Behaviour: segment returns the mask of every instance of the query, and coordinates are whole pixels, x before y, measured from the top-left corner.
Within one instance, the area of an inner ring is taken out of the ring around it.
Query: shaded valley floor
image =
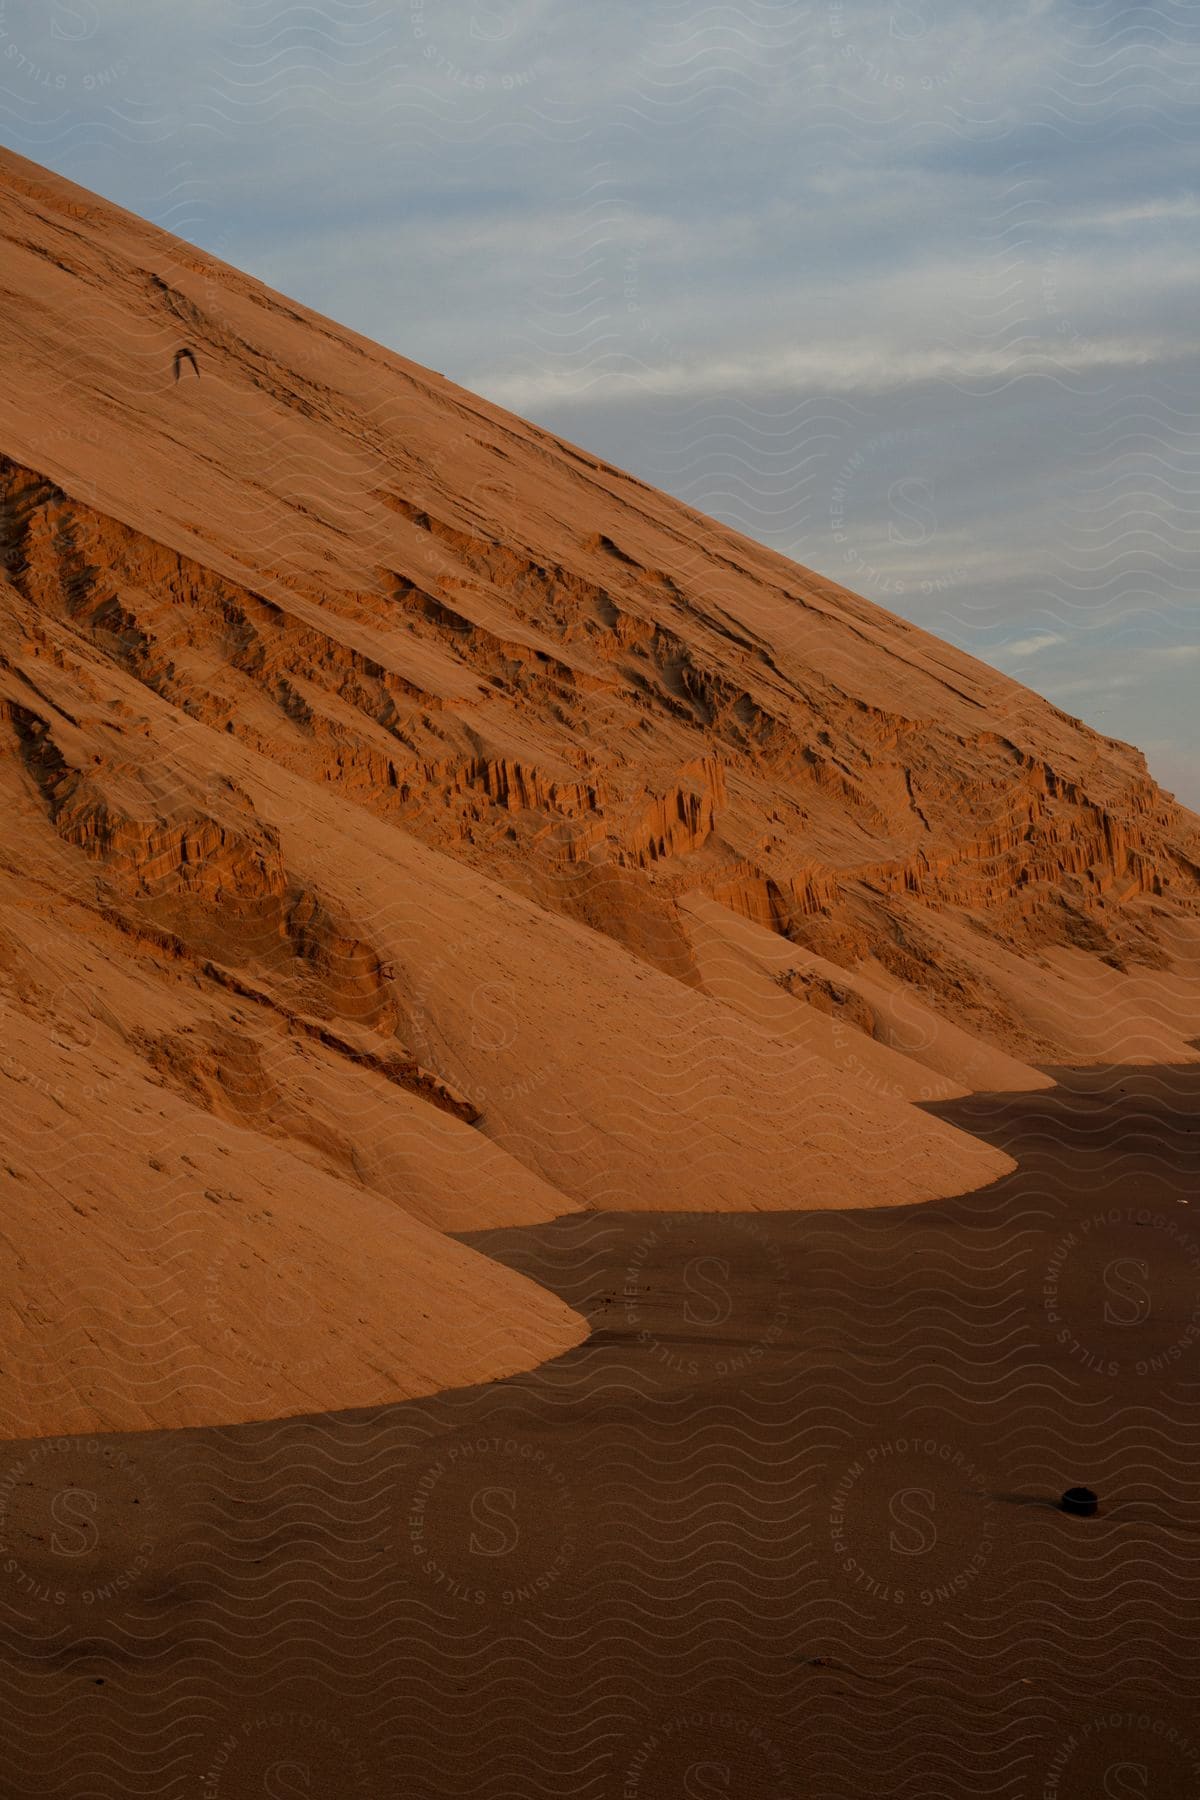
[[[742,1215],[594,1214],[469,1240],[559,1294],[593,1321],[589,1342],[528,1376],[386,1409],[224,1429],[0,1445],[0,1696],[6,1717],[4,1800],[285,1796],[635,1799],[981,1795],[1086,1800],[1105,1794],[1194,1795],[1200,1783],[1200,1116],[1197,1069],[1059,1071],[1059,1086],[1035,1095],[976,1096],[939,1111],[1018,1158],[1019,1172],[983,1191],[940,1205],[876,1212]],[[1077,1482],[1100,1493],[1096,1518],[1069,1518],[1054,1503]]]

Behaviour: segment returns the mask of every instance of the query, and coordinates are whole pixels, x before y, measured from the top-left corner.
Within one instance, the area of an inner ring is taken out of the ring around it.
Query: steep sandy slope
[[[581,1340],[584,1323],[556,1298],[431,1229],[367,1190],[265,1138],[198,1108],[97,1036],[80,1070],[79,1015],[40,1020],[6,1006],[0,1080],[5,1116],[3,1236],[5,1268],[0,1437],[186,1425],[376,1404],[516,1372]]]
[[[1020,1053],[1059,1049],[989,978],[990,945],[1077,947],[1123,966],[1161,962],[1154,913],[1197,902],[1197,821],[1153,786],[1138,752],[1095,733],[1013,682],[829,583],[25,162],[4,159],[4,452],[71,498],[9,470],[6,555],[26,588],[176,705],[488,872],[607,932],[683,979],[695,978],[670,899],[694,886],[839,961],[869,954]],[[987,925],[967,982],[947,978],[922,915],[949,909]],[[171,380],[174,351],[193,347],[202,374]]]
[[[548,1218],[577,1206],[731,1208],[873,1204],[918,1199],[988,1182],[1009,1166],[1001,1154],[892,1098],[868,1093],[823,1056],[481,875],[177,710],[0,581],[0,801],[6,826],[0,857],[0,1078],[6,1298],[0,1429],[14,1433],[201,1422],[355,1405],[503,1375],[578,1342],[584,1324],[552,1297],[434,1232]]]
[[[413,1108],[450,1119],[468,1142],[534,1173],[516,1203],[529,1220],[581,1204],[621,1207],[779,1208],[806,1203],[815,1188],[828,1206],[906,1200],[990,1179],[1007,1165],[991,1149],[907,1107],[867,1099],[823,1057],[789,1044],[696,986],[680,983],[590,930],[534,904],[340,798],[332,786],[316,788],[150,694],[11,589],[0,588],[6,659],[0,690],[6,733],[0,771],[26,911],[51,905],[71,927],[70,945],[94,951],[92,971],[75,979],[81,1004],[107,988],[109,963],[140,973],[146,993],[114,995],[107,1007],[126,1046],[169,1084],[274,1136],[315,1137],[320,1083],[313,1074],[275,1073],[269,1045],[282,1034],[295,1062],[318,1058],[343,1078],[325,1130],[340,1122],[345,1145],[319,1142],[321,1156],[428,1219],[440,1203],[426,1192],[414,1206],[401,1179],[389,1185],[373,1111],[381,1089],[401,1143]],[[439,1223],[462,1230],[513,1217],[512,1191],[494,1197],[491,1162],[471,1167],[475,1200],[443,1198]],[[224,1033],[247,1040],[252,1104],[237,1095]],[[202,995],[207,1024],[192,1017]]]
[[[555,1301],[441,1235],[591,1206],[731,1208],[892,1204],[967,1190],[1001,1175],[1007,1159],[909,1105],[926,1092],[1041,1084],[1029,1057],[1187,1057],[1197,1018],[1197,822],[1150,782],[1140,756],[904,623],[20,159],[0,154],[0,801],[1,1088],[18,1121],[0,1215],[13,1277],[12,1355],[0,1343],[0,1414],[21,1430],[238,1418],[363,1402],[504,1373],[577,1342],[583,1325]],[[279,1271],[292,1271],[318,1321],[312,1345],[280,1337]],[[237,1268],[215,1324],[207,1270]],[[146,1296],[143,1311],[113,1304],[127,1286]],[[200,369],[172,379],[183,344]]]
[[[911,990],[877,969],[873,976],[860,965],[848,971],[702,895],[692,893],[681,902],[681,915],[707,989],[775,1033],[811,1047],[875,1092],[920,1101],[958,1097],[972,1091],[1021,1091],[1054,1084],[1049,1078],[939,1016]]]

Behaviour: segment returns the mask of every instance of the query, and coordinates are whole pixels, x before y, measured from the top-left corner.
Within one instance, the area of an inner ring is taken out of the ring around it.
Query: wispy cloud
[[[1132,226],[1188,222],[1200,218],[1200,195],[1186,194],[1173,197],[1154,198],[1122,205],[1080,210],[1067,213],[1060,223],[1072,229],[1125,231]]]
[[[1012,640],[999,647],[1001,651],[1007,657],[1027,658],[1038,654],[1050,648],[1062,645],[1066,641],[1061,634],[1046,632]]]
[[[830,344],[728,353],[664,363],[633,363],[628,368],[578,367],[569,361],[528,374],[476,373],[472,384],[491,399],[513,409],[531,411],[582,395],[599,402],[618,400],[629,393],[631,384],[659,395],[704,398],[723,395],[884,394],[933,383],[1007,383],[1032,375],[1051,377],[1118,369],[1136,369],[1197,355],[1198,344],[1158,338],[1114,337],[1076,342],[1058,339],[1028,340],[1012,348],[907,349],[897,344]]]

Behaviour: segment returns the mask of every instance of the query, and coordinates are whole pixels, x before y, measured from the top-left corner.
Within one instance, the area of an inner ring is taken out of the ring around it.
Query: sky
[[[1197,167],[1198,0],[892,0],[317,0],[0,0],[0,139],[410,357],[545,425],[991,662],[1105,732],[1140,744],[1160,782],[1200,809],[1200,174]]]

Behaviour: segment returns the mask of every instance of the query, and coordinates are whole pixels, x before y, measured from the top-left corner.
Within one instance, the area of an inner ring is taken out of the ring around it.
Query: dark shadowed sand
[[[677,1796],[1008,1796],[1060,1800],[1200,1793],[1200,1076],[1194,1068],[1063,1073],[1054,1091],[959,1101],[941,1113],[1018,1156],[1020,1172],[973,1196],[917,1209],[806,1215],[591,1215],[470,1240],[559,1293],[595,1322],[590,1342],[527,1377],[385,1409],[215,1430],[0,1445],[0,1701],[5,1711],[3,1797],[264,1797],[577,1796],[672,1800]],[[1082,1481],[1100,1492],[1100,1515],[1076,1520],[1055,1509],[1060,1490]]]

